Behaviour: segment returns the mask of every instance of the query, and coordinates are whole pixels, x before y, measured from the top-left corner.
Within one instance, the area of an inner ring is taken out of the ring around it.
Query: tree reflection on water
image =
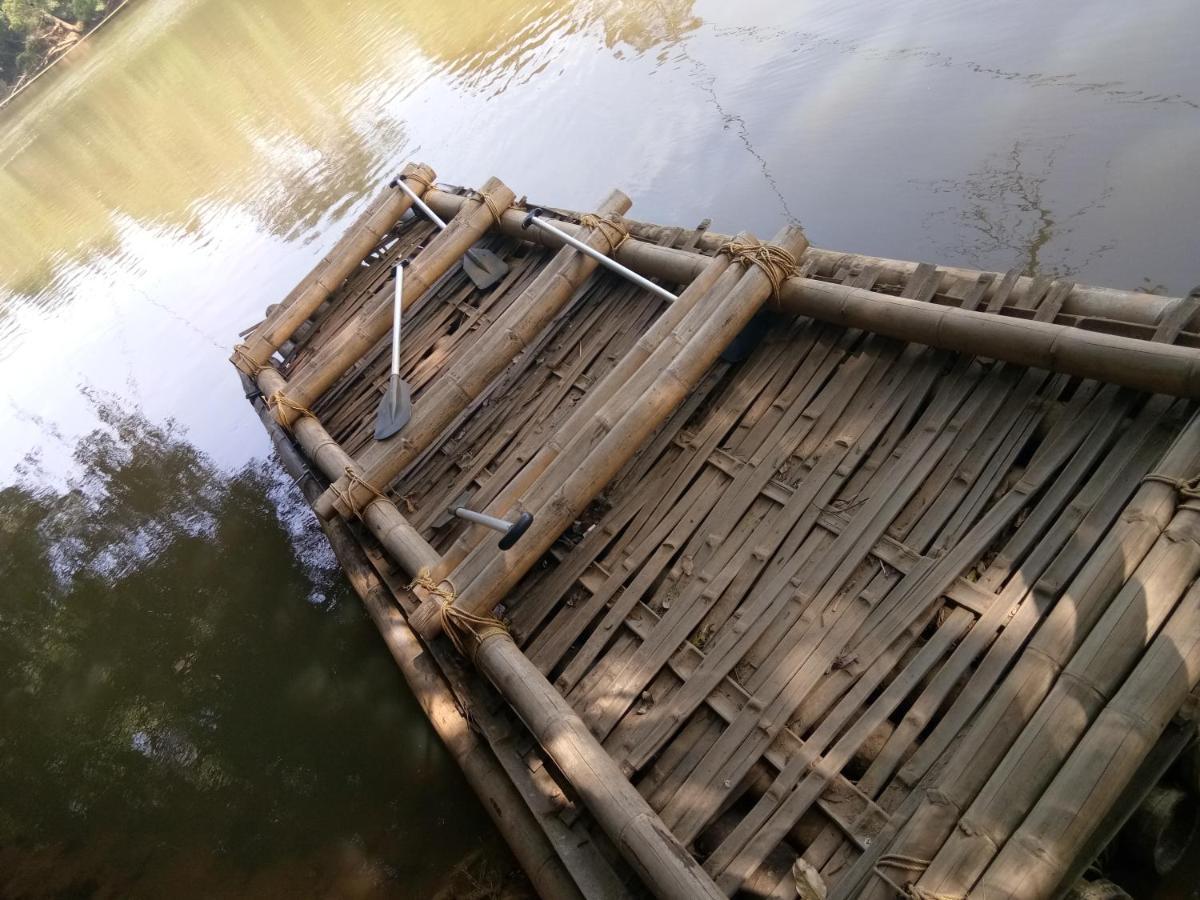
[[[350,897],[433,892],[437,876],[478,846],[484,818],[429,730],[358,604],[346,589],[294,488],[265,461],[222,473],[170,423],[157,424],[106,399],[94,399],[102,426],[77,442],[76,473],[62,489],[46,486],[32,458],[17,481],[0,492],[0,895],[133,896],[327,894]],[[503,860],[493,837],[483,841],[493,859]]]

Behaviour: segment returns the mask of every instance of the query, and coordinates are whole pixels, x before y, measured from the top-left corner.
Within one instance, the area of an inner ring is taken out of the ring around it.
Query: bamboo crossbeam
[[[1200,397],[1200,351],[1065,326],[915,301],[842,285],[837,285],[794,276],[784,283],[779,294],[781,310],[929,346],[1110,382],[1146,391],[1195,398]],[[655,245],[631,238],[623,242],[615,259],[645,276],[683,285],[700,274],[706,255]],[[556,247],[554,236],[544,232],[531,235],[520,228],[524,216],[514,210],[502,215],[499,229],[504,234]],[[431,207],[446,212],[461,205],[462,197],[435,190],[429,197]],[[579,230],[572,223],[558,222],[558,227],[571,234]],[[1160,315],[1169,311],[1166,304],[1158,305]],[[1127,305],[1123,301],[1119,311],[1125,313]],[[1101,304],[1099,293],[1091,299]]]
[[[559,312],[598,265],[594,260],[568,247],[559,251],[513,304],[488,329],[473,352],[442,373],[415,405],[412,419],[401,432],[384,441],[374,441],[359,458],[356,467],[364,481],[373,485],[386,485],[423,453],[529,344]],[[361,484],[350,484],[343,475],[315,505],[318,516],[352,515],[351,504],[361,507],[372,500],[369,490]],[[627,210],[633,201],[616,190],[599,206],[601,215],[615,214]],[[583,239],[586,244],[602,251],[610,249],[603,231],[591,228]]]
[[[288,383],[284,391],[289,403],[278,406],[277,414],[282,424],[289,427],[299,414],[297,407],[309,407],[389,331],[392,321],[392,297],[390,292],[383,291],[372,299],[355,320],[348,323],[322,345],[320,349]],[[406,311],[495,224],[491,207],[482,200],[470,200],[449,222],[446,229],[435,235],[407,269],[404,278],[402,306]],[[480,190],[499,208],[506,208],[514,198],[513,193],[497,179],[491,177]]]
[[[1064,300],[1061,311],[1064,315],[1124,322],[1142,326],[1155,326],[1170,312],[1185,303],[1187,298],[1163,296],[1100,286],[1075,284]],[[894,284],[906,281],[919,266],[916,262],[820,248],[810,245],[803,255],[801,262],[814,261],[819,272],[832,273],[841,268],[877,270],[879,283]],[[1002,273],[952,266],[938,266],[939,284],[937,290],[943,293],[973,285],[982,275],[991,274],[998,283]],[[669,227],[622,217],[621,222],[638,242],[650,246],[656,245],[670,231]],[[430,206],[444,215],[449,215],[462,204],[463,196],[435,187],[426,199]],[[709,253],[714,252],[732,238],[728,235],[706,230],[697,241],[697,249]],[[1030,291],[1035,278],[1023,275],[1014,282],[1010,300],[1019,305]],[[1182,324],[1184,331],[1200,331],[1200,309],[1193,308]],[[520,215],[515,214],[503,222],[502,231],[508,236],[519,237]],[[618,253],[618,260],[635,267]],[[639,253],[641,248],[631,247],[633,253]],[[680,259],[675,265],[684,266]]]
[[[231,361],[243,372],[253,374],[252,365],[263,365],[361,264],[365,256],[381,242],[412,204],[411,199],[395,187],[387,187],[368,207],[327,254],[282,302],[276,310],[253,331]],[[419,193],[424,193],[435,177],[434,171],[424,164],[410,163],[403,168],[402,175],[412,177]]]
[[[602,438],[584,462],[560,482],[554,481],[554,494],[534,514],[536,519],[518,547],[494,558],[470,584],[458,585],[455,606],[474,612],[488,611],[526,572],[628,460],[634,456],[651,433],[675,409],[730,342],[741,331],[772,293],[770,280],[758,266],[751,266],[714,312],[692,336],[658,378],[639,395],[622,402],[626,412]],[[428,602],[413,618],[414,627],[425,637],[440,631],[440,613],[434,604]],[[807,243],[799,227],[786,226],[772,243],[793,256],[802,252]]]

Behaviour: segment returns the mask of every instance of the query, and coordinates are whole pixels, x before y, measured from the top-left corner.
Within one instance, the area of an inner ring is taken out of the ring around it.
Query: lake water
[[[1068,275],[1080,281],[1182,293],[1200,280],[1195,221],[1200,205],[1200,6],[1188,0],[1059,2],[571,2],[140,0],[0,114],[0,771],[0,892],[12,896],[425,896],[446,887],[445,870],[466,870],[450,890],[501,878],[512,861],[426,723],[288,483],[270,461],[267,442],[226,359],[238,333],[289,290],[406,159],[426,161],[448,182],[477,184],[494,173],[521,195],[586,210],[617,186],[633,196],[635,217],[771,235],[785,220],[801,221],[815,245],[897,257]]]

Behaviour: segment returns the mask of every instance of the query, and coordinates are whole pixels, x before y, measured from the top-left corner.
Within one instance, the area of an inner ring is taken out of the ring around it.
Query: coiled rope
[[[498,228],[501,224],[502,214],[508,207],[502,209],[490,193],[482,192],[468,188],[464,192],[467,198],[483,203],[487,208],[493,219],[494,223]]]
[[[476,614],[454,606],[457,596],[452,585],[448,580],[438,584],[421,571],[409,586],[411,590],[418,587],[426,591],[439,605],[439,618],[443,629],[460,655],[468,658],[474,663],[476,653],[484,641],[490,637],[509,634],[505,624],[493,616]],[[450,587],[441,587],[443,583]]]

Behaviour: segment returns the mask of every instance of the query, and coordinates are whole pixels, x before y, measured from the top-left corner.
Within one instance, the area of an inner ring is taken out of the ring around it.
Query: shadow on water
[[[92,398],[102,425],[75,445],[76,472],[62,491],[43,486],[32,458],[17,482],[0,490],[0,892],[7,896],[432,896],[446,870],[463,863],[468,880],[494,879],[511,865],[475,801],[424,720],[352,593],[346,587],[296,490],[268,463],[258,461],[232,473],[221,472],[170,423],[157,424],[105,397]]]

